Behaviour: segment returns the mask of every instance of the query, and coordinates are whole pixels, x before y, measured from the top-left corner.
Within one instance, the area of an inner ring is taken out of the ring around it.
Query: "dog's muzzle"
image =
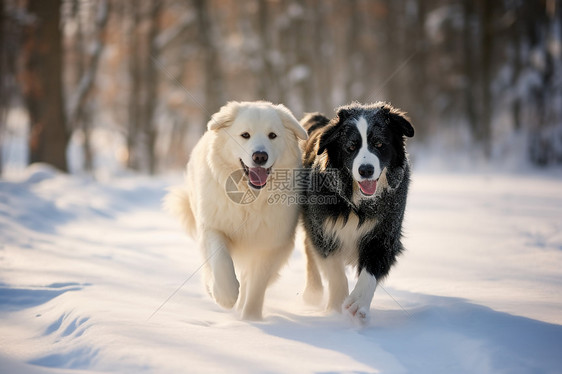
[[[267,168],[264,168],[260,166],[250,167],[248,166],[240,159],[241,164],[243,168],[245,174],[248,178],[248,184],[255,189],[259,189],[264,188],[267,182],[267,179],[271,171],[271,167]],[[263,152],[256,152],[253,156],[254,162],[257,163],[254,158],[257,158],[261,165],[266,164],[268,157],[267,153]],[[261,154],[256,156],[257,153],[261,153]]]

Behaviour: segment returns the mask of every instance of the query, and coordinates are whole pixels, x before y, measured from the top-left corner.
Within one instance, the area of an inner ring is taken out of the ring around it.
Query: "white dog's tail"
[[[179,218],[191,237],[195,238],[196,234],[196,228],[195,219],[192,211],[188,193],[185,187],[173,187],[169,189],[168,194],[164,197],[163,204],[165,210],[171,213]]]

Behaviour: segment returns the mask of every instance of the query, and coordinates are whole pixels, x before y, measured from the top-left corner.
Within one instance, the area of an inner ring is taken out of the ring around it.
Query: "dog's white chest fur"
[[[338,217],[338,220],[328,219],[324,222],[324,231],[326,236],[330,236],[336,238],[340,244],[340,246],[337,254],[341,256],[347,265],[357,265],[358,257],[358,249],[359,241],[369,232],[374,228],[377,222],[373,219],[365,221],[360,227],[359,224],[359,219],[356,214],[351,213],[347,221],[344,221],[343,217]]]

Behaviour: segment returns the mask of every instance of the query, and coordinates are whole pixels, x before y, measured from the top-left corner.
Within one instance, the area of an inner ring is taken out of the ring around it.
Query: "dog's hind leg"
[[[239,287],[239,283],[236,277],[233,261],[228,250],[228,242],[222,233],[214,230],[207,230],[201,233],[201,239],[204,255],[207,259],[210,272],[208,288],[216,302],[223,307],[228,309],[232,308],[238,299]]]
[[[267,273],[267,269],[254,269],[247,277],[245,281],[245,288],[244,292],[245,296],[241,310],[243,319],[248,320],[261,320],[266,288],[269,281],[269,277]]]
[[[322,298],[323,288],[321,276],[318,267],[316,256],[316,249],[307,237],[305,240],[305,251],[307,262],[307,276],[305,288],[303,295],[303,298],[306,303],[317,305],[315,304],[319,304]]]
[[[266,289],[273,281],[277,279],[280,269],[287,261],[292,249],[292,243],[290,247],[284,248],[273,249],[271,253],[264,254],[252,261],[244,277],[245,287],[245,300],[242,309],[242,318],[248,320],[261,320]]]
[[[342,311],[342,304],[349,293],[348,281],[345,272],[345,266],[343,261],[339,255],[331,255],[324,259],[320,259],[319,264],[323,273],[327,279],[328,283],[329,298],[328,299],[327,310],[335,311],[341,313]]]

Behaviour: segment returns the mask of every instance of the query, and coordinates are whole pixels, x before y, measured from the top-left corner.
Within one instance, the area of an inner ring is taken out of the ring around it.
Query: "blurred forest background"
[[[70,172],[93,172],[100,168],[131,169],[151,174],[184,167],[191,148],[203,132],[209,116],[228,100],[266,100],[287,105],[299,119],[304,112],[321,111],[332,117],[335,107],[354,101],[367,102],[386,100],[408,112],[417,131],[413,142],[418,146],[476,153],[485,160],[501,159],[515,154],[535,166],[562,165],[562,0],[189,0],[0,0],[0,165],[7,169],[42,160]]]

